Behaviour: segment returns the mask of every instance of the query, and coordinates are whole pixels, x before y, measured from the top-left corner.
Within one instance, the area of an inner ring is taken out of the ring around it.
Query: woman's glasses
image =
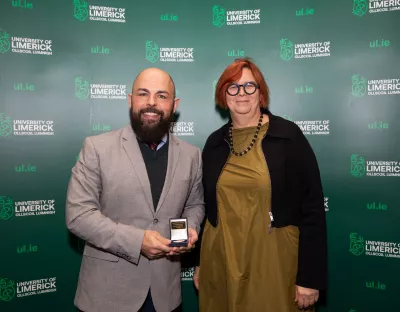
[[[247,95],[251,95],[255,93],[258,88],[259,90],[259,85],[254,82],[247,82],[245,83],[240,85],[236,83],[232,83],[228,86],[226,91],[229,95],[233,96],[237,95],[240,91],[240,88],[243,87],[244,91]]]

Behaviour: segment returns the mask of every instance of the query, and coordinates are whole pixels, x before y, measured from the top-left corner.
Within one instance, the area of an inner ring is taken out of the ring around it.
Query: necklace
[[[252,147],[253,147],[255,142],[257,138],[262,125],[263,115],[264,114],[261,114],[256,131],[252,140],[250,144],[246,149],[239,153],[237,153],[234,149],[233,142],[232,129],[233,127],[232,122],[229,128],[229,142],[231,153],[237,156],[242,156],[249,152]]]

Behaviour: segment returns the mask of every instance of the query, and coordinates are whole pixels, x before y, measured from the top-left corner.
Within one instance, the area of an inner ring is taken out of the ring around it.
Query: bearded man
[[[199,149],[179,139],[170,133],[171,121],[180,101],[175,96],[175,85],[169,74],[157,68],[150,68],[141,72],[134,81],[132,91],[129,95],[129,108],[130,124],[121,129],[85,139],[76,164],[73,169],[67,192],[66,209],[66,227],[75,235],[86,241],[82,259],[77,289],[74,303],[81,312],[125,312],[129,311],[154,312],[181,311],[181,291],[179,255],[192,249],[197,239],[204,213],[201,153]],[[187,220],[187,244],[183,247],[174,247],[171,243],[171,230],[170,219]]]

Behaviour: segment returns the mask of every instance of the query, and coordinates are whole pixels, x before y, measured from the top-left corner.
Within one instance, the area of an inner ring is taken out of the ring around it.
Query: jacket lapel
[[[159,210],[162,206],[166,198],[170,188],[172,184],[175,173],[177,167],[180,154],[180,148],[179,143],[175,136],[169,133],[168,141],[169,139],[168,154],[168,159],[167,170],[164,184],[162,192],[157,206],[156,213],[157,214]]]
[[[135,135],[130,125],[124,128],[122,134],[122,144],[125,151],[130,160],[139,180],[148,203],[149,208],[154,216],[154,207],[152,199],[151,192],[150,184],[147,172],[143,158]]]

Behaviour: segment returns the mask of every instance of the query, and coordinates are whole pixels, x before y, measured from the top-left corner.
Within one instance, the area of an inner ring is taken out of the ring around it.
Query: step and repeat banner
[[[172,130],[175,135],[202,149],[209,134],[227,121],[216,109],[213,99],[216,82],[222,72],[235,58],[247,56],[253,58],[263,71],[271,91],[271,111],[296,123],[308,138],[319,161],[324,188],[329,247],[329,289],[318,311],[334,312],[398,311],[400,252],[400,200],[399,196],[400,182],[400,35],[400,0],[361,0],[199,1],[62,0],[3,0],[0,5],[0,233],[2,239],[0,258],[0,311],[75,311],[73,303],[84,243],[67,232],[64,215],[67,184],[84,138],[120,128],[129,123],[127,95],[138,72],[148,67],[158,67],[169,72],[175,81],[180,104],[179,117]],[[182,283],[184,312],[198,311],[196,294],[192,284],[193,270],[183,258]]]

